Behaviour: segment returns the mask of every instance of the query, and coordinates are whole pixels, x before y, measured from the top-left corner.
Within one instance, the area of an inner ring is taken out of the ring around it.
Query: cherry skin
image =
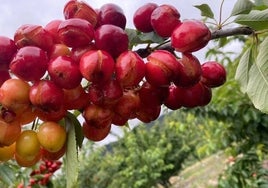
[[[137,86],[141,80],[142,80],[145,75],[145,64],[142,58],[136,53],[132,51],[127,51],[125,52],[124,52],[117,58],[115,66],[115,71],[117,80],[120,82],[123,87],[130,87]]]
[[[64,99],[64,95],[63,90],[59,87],[53,82],[49,80],[41,80],[37,82],[36,82],[31,86],[29,94],[29,97],[32,104],[35,108],[40,108],[40,109],[48,112],[60,110],[63,105]]]
[[[85,122],[83,122],[83,126],[82,128],[84,136],[88,139],[92,141],[96,141],[94,142],[100,141],[106,138],[109,134],[111,129],[111,125],[105,126],[107,127],[99,128],[98,128],[92,125]]]
[[[154,10],[158,7],[158,5],[154,3],[146,3],[146,4],[142,6],[136,10],[133,16],[133,21],[134,25],[136,28],[138,30],[145,33],[153,31],[153,28],[151,24],[151,15]]]
[[[215,61],[210,61],[206,62],[201,65],[202,71],[202,75],[201,79],[202,83],[211,88],[218,87],[222,85],[226,82],[226,71],[224,67],[224,66],[219,63]]]
[[[50,61],[48,67],[48,72],[51,80],[57,85],[62,88],[67,89],[72,89],[80,85],[81,79],[82,81],[82,76],[80,72],[79,65],[74,61],[73,61],[71,57],[64,56],[60,56]]]
[[[176,110],[181,108],[182,106],[182,102],[183,98],[181,90],[182,89],[173,84],[172,83],[169,87],[169,92],[167,97],[164,102],[164,105],[167,107],[172,110]]]
[[[5,162],[9,160],[14,158],[15,150],[15,142],[9,146],[0,147],[0,163],[3,162]]]
[[[115,64],[114,60],[110,54],[103,50],[90,50],[83,55],[80,60],[80,71],[83,77],[89,81],[95,83],[104,83],[110,79],[114,71]]]
[[[128,50],[128,42],[129,44],[128,36],[125,31],[121,28],[117,26],[109,24],[107,24],[100,26],[95,32],[95,43],[97,48],[101,50],[107,51],[113,58],[117,58],[123,52]]]
[[[16,121],[9,123],[6,122],[2,119],[0,119],[0,147],[9,146],[15,142],[18,138],[20,136],[21,130],[21,126],[18,121]]]
[[[182,54],[182,58],[178,60],[178,62],[180,69],[179,73],[175,79],[172,81],[176,84],[175,85],[182,87],[190,87],[194,85],[200,81],[202,73],[201,65],[197,57],[191,54]]]
[[[119,27],[123,29],[125,29],[126,23],[126,18],[124,14],[123,9],[117,5],[112,3],[107,3],[105,4],[99,8],[98,13],[98,26],[104,25],[107,24],[111,24]]]
[[[88,4],[84,1],[74,0],[70,0],[64,5],[63,14],[64,12],[64,17],[66,20],[72,18],[80,18],[86,20],[94,27],[96,26],[97,22],[98,16],[95,10]]]
[[[148,82],[153,85],[163,87],[163,86],[167,86],[172,82],[179,72],[179,65],[176,58],[172,53],[165,50],[157,50],[153,52],[147,57],[148,62],[146,64],[146,72],[145,77]]]
[[[8,70],[9,68],[10,61],[11,61],[14,55],[17,51],[17,47],[15,43],[12,39],[9,38],[4,36],[0,36],[0,70]]]
[[[0,70],[0,88],[2,84],[7,80],[11,78],[9,72],[10,71],[4,70]]]
[[[14,112],[16,115],[20,115],[24,110],[28,108],[30,104],[29,95],[30,89],[30,85],[26,82],[20,79],[12,78],[5,81],[0,88],[0,102],[2,106],[3,107]]]
[[[87,45],[93,40],[94,36],[94,27],[87,21],[83,19],[77,18],[71,18],[62,22],[61,22],[58,28],[58,33],[60,41],[66,45],[70,47],[78,47]]]
[[[171,37],[171,45],[176,51],[184,53],[188,53],[193,52],[199,50],[207,45],[207,44],[211,38],[211,33],[209,29],[203,22],[196,20],[185,20],[173,30]]]
[[[40,145],[39,141],[37,137],[37,133],[35,131],[31,130],[23,130],[16,142],[16,155],[21,156],[19,157],[23,158],[28,161],[34,160],[40,153]]]
[[[111,125],[113,112],[108,108],[107,108],[93,104],[89,104],[84,110],[82,114],[83,116],[83,117],[87,123],[88,124],[97,128],[104,128]]]
[[[55,122],[51,121],[46,121],[48,122],[43,122],[39,127],[37,133],[37,137],[39,141],[41,146],[45,149],[50,152],[58,152],[64,145],[66,141],[67,135],[66,131],[64,127],[60,125]]]
[[[26,81],[36,81],[40,80],[42,76],[44,76],[45,73],[47,69],[48,63],[48,59],[47,55],[45,51],[38,47],[32,46],[26,46],[21,48],[20,48],[14,57],[10,64],[10,68],[11,72],[21,79],[22,79]]]
[[[181,23],[180,18],[180,14],[176,8],[170,5],[164,4],[165,5],[161,5],[154,9],[151,15],[151,24],[154,30],[159,36],[164,37],[170,37],[175,27],[176,28]]]
[[[47,23],[44,28],[53,38],[53,42],[56,44],[59,44],[60,42],[60,40],[58,34],[58,28],[61,23],[63,20],[62,20],[57,19],[53,20]]]
[[[54,43],[53,36],[41,26],[40,25],[27,24],[20,26],[16,31],[14,35],[14,40],[19,49],[25,46],[36,46],[46,51],[50,51],[49,50],[53,45]]]

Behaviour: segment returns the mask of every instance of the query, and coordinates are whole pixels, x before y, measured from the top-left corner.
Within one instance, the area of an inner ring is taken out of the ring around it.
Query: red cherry
[[[134,14],[133,18],[133,22],[137,30],[141,31],[142,32],[149,32],[153,31],[153,28],[151,24],[151,15],[154,10],[158,7],[158,5],[154,3],[146,3],[146,4],[137,9]]]
[[[211,33],[209,29],[203,22],[195,20],[185,20],[173,30],[171,37],[171,43],[172,47],[174,47],[176,51],[185,53],[188,52],[193,52],[199,50],[207,45],[207,44],[211,38]]]

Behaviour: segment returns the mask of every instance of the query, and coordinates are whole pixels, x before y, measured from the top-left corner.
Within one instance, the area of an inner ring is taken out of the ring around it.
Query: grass
[[[227,158],[224,154],[224,153],[220,152],[220,153],[215,154],[206,158],[201,161],[194,164],[193,165],[186,168],[177,176],[172,177],[169,181],[173,184],[171,188],[213,188],[217,187],[217,180],[219,175],[223,170],[225,166],[225,162]]]

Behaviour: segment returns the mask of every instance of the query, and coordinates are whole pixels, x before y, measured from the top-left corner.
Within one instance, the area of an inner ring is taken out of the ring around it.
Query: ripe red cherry
[[[110,80],[111,77],[114,71],[115,63],[113,59],[110,54],[105,51],[101,50],[92,50],[87,52],[81,57],[80,64],[80,71],[83,77],[87,79],[89,81],[95,83],[103,83],[109,80]]]
[[[181,102],[183,99],[181,88],[176,86],[177,85],[172,84],[169,86],[169,90],[168,95],[164,102],[164,105],[170,109],[172,110],[176,110],[182,107],[182,102]]]
[[[212,97],[211,88],[206,87],[202,82],[198,82],[198,83],[191,87],[185,88],[181,88],[181,94],[182,98],[181,103],[182,101],[182,106],[190,108],[207,105],[210,101]]]
[[[149,106],[147,107],[153,106],[157,106],[163,104],[164,101],[168,95],[168,87],[160,87],[153,85],[152,86],[149,82],[145,81],[142,85],[138,91],[138,92],[140,99],[141,102],[143,106]]]
[[[180,14],[176,8],[170,5],[164,4],[165,5],[161,5],[154,9],[154,10],[151,15],[151,24],[154,30],[159,36],[164,37],[170,37],[174,28],[176,28],[181,23],[180,18]]]
[[[31,86],[29,95],[31,103],[37,108],[41,108],[40,109],[48,112],[53,111],[58,111],[63,106],[64,96],[63,90],[60,88],[53,82],[49,80],[41,80],[37,82],[36,82]]]
[[[65,5],[63,10],[64,16],[66,20],[72,18],[80,18],[88,21],[94,27],[96,26],[97,22],[97,18],[98,16],[95,10],[88,4],[84,1],[74,0],[69,0]]]
[[[173,79],[174,81],[174,79],[179,72],[179,65],[175,56],[171,53],[165,50],[157,50],[153,52],[147,57],[148,62],[146,64],[146,70],[145,77],[148,82],[153,85],[162,87],[164,86],[168,86]]]
[[[0,70],[0,88],[2,84],[7,80],[11,78],[9,72],[6,70]]]
[[[98,26],[100,26],[106,24],[111,24],[119,27],[123,29],[125,29],[126,23],[126,18],[124,14],[123,9],[117,5],[112,3],[107,3],[100,7],[100,8],[98,11]]]
[[[95,32],[95,39],[96,47],[101,50],[107,51],[113,58],[117,58],[121,53],[128,50],[128,45],[129,39],[128,41],[128,36],[125,31],[121,28],[117,26],[109,24],[107,24],[100,26]]]
[[[201,66],[202,69],[202,73],[201,80],[203,84],[211,88],[218,87],[224,84],[226,80],[226,71],[223,65],[215,61],[210,61],[203,63]]]
[[[159,117],[161,110],[161,105],[155,105],[149,106],[141,104],[140,108],[136,111],[136,118],[145,123],[148,123],[155,120]]]
[[[45,51],[38,47],[32,46],[27,46],[20,48],[14,57],[10,64],[10,68],[11,72],[21,79],[25,80],[26,81],[35,81],[40,80],[40,79],[45,73],[47,69],[48,63],[48,59],[47,55]]]
[[[14,35],[14,40],[16,44],[19,48],[21,48],[25,46],[35,46],[39,47],[44,50],[47,51],[52,47],[54,43],[53,36],[41,26],[40,25],[26,24],[21,26],[16,30],[16,31]]]
[[[10,61],[11,61],[14,55],[17,51],[17,47],[15,43],[12,39],[9,38],[4,36],[0,36],[0,70],[8,70],[9,68]]]
[[[50,33],[50,34],[53,38],[54,43],[58,44],[59,42],[60,44],[60,40],[58,36],[58,28],[61,23],[64,20],[55,19],[57,20],[53,20],[46,24],[44,28],[46,31]]]
[[[113,113],[109,108],[107,108],[93,104],[90,104],[84,109],[82,114],[84,119],[87,123],[88,124],[93,126],[97,128],[104,128],[111,125]]]
[[[89,97],[91,102],[97,105],[108,106],[112,105],[112,104],[116,103],[123,94],[123,89],[118,80],[111,78],[113,79],[111,79],[103,84],[91,84],[88,89],[88,91]]]
[[[97,49],[94,43],[92,42],[86,46],[74,48],[71,49],[71,55],[72,59],[78,63],[79,63],[81,58],[83,55],[84,54],[89,51],[92,50],[97,50]]]
[[[153,31],[153,28],[151,24],[151,15],[154,10],[158,7],[158,5],[154,3],[146,3],[146,4],[137,9],[134,14],[133,18],[133,22],[137,30],[141,31],[142,32],[149,32]]]
[[[87,45],[93,40],[94,36],[94,27],[87,21],[83,19],[77,18],[71,18],[62,22],[61,22],[58,28],[58,33],[60,41],[66,45],[70,47],[76,47],[85,46]]]
[[[185,21],[184,21],[173,30],[171,37],[171,43],[172,47],[174,47],[176,51],[185,53],[188,52],[193,52],[205,47],[211,38],[211,33],[209,29],[203,22],[195,20],[187,20]]]
[[[190,87],[194,85],[199,82],[202,74],[201,65],[199,61],[194,55],[190,54],[183,54],[181,59],[178,60],[180,68],[180,71],[178,77],[174,80],[172,81],[176,84],[175,85],[182,87]]]
[[[67,89],[72,89],[80,85],[81,79],[82,81],[82,76],[80,72],[79,65],[74,61],[73,61],[71,57],[64,56],[60,56],[50,61],[48,67],[48,72],[51,79],[57,85],[62,88]]]
[[[109,134],[111,129],[111,125],[107,126],[103,128],[98,128],[92,125],[87,123],[88,122],[83,122],[83,126],[82,128],[84,136],[88,139],[92,141],[100,141],[106,138]]]
[[[141,80],[142,80],[145,75],[145,64],[142,58],[136,53],[132,51],[126,51],[119,55],[119,56],[116,61],[115,68],[116,77],[123,87],[130,87],[137,86]]]
[[[48,53],[47,53],[50,60],[55,58],[59,56],[71,56],[71,51],[69,47],[64,44],[60,43],[55,43],[57,44],[54,44]]]
[[[71,110],[76,109],[81,110],[90,103],[89,95],[85,91],[81,84],[75,88],[71,89],[63,89],[64,93],[64,105],[66,109]]]

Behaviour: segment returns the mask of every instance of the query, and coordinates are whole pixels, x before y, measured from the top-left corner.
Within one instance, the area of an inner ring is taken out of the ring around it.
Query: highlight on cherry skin
[[[62,18],[55,18],[44,25],[23,23],[14,32],[13,38],[0,35],[0,162],[15,160],[19,166],[30,167],[38,163],[45,165],[54,164],[63,157],[68,149],[67,141],[70,128],[67,122],[73,126],[75,118],[80,130],[76,134],[91,142],[98,142],[106,139],[114,126],[126,126],[129,120],[136,119],[144,123],[148,123],[156,120],[161,116],[162,109],[175,110],[182,108],[193,108],[207,106],[212,98],[212,90],[223,85],[226,81],[227,73],[223,65],[215,61],[209,61],[203,62],[192,53],[205,47],[211,39],[211,33],[208,27],[202,21],[194,19],[181,20],[180,8],[168,4],[148,3],[138,8],[131,19],[127,19],[122,6],[111,3],[104,4],[100,7],[92,7],[88,2],[77,0],[69,0],[62,8]],[[153,35],[161,39],[161,42],[133,42],[127,26],[128,21],[132,21],[134,29],[138,34]],[[137,48],[143,48],[144,43],[150,48],[145,54],[141,54]],[[169,41],[171,49],[160,48]],[[43,179],[45,184],[50,176]],[[81,115],[79,121],[76,115]]]

